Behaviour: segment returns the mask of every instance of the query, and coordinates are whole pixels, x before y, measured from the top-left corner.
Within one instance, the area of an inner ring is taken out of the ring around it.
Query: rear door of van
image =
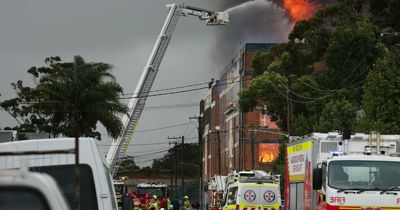
[[[260,194],[259,189],[256,185],[257,184],[250,183],[252,184],[248,184],[242,185],[240,187],[240,194],[238,194],[239,198],[239,203],[240,209],[247,210],[256,210],[259,205]]]
[[[259,191],[259,204],[263,210],[273,208],[278,209],[280,205],[280,199],[279,188],[277,188],[277,185],[273,184],[263,184],[258,187]]]

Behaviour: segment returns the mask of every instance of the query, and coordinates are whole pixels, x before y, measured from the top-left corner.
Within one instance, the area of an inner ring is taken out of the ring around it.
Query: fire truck
[[[400,149],[400,135],[381,135],[376,132],[369,134],[357,133],[353,135],[348,134],[342,135],[336,132],[330,133],[315,133],[302,137],[291,137],[287,147],[286,175],[285,184],[285,210],[312,210],[365,209],[400,209],[400,159],[399,155]]]
[[[113,183],[115,191],[117,202],[119,207],[123,206],[122,205],[122,199],[124,195],[124,194],[128,192],[128,177],[120,177],[118,180],[116,179],[113,180]]]
[[[222,205],[223,205],[223,198],[226,191],[226,180],[227,176],[216,175],[212,177],[211,178],[207,185],[207,192],[208,196],[207,197],[209,202],[208,203],[208,209],[211,210],[219,210]]]
[[[141,206],[142,209],[146,209],[146,205],[154,195],[156,195],[159,202],[159,208],[162,209],[167,209],[167,197],[169,194],[166,184],[156,183],[141,183],[137,185],[137,190],[135,194],[140,200]]]

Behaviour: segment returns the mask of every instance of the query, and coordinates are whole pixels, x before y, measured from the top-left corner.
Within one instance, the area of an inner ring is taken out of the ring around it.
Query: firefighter
[[[184,196],[183,205],[183,210],[190,210],[190,206],[191,204],[188,196],[186,196],[188,195]]]
[[[137,210],[141,210],[141,202],[139,198],[138,198],[136,194],[134,194],[133,198],[134,196],[133,202],[134,208],[132,209]]]
[[[133,202],[130,192],[126,193],[125,193],[122,199],[122,210],[132,210],[133,208]]]
[[[178,197],[177,198],[176,194],[172,200],[172,207],[173,205],[172,210],[179,210],[180,208],[180,203]]]
[[[169,197],[167,197],[167,210],[172,210],[173,208],[173,206]]]
[[[192,209],[194,210],[198,210],[200,206],[198,201],[197,200],[193,200],[191,203]]]
[[[155,210],[159,210],[158,206],[159,208],[159,206],[158,202],[157,197],[156,195],[153,195],[151,200],[150,203],[150,207],[147,209]]]

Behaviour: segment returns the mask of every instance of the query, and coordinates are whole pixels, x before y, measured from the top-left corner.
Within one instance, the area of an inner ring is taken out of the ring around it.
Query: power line
[[[130,147],[135,146],[147,146],[152,145],[165,144],[169,144],[170,141],[161,141],[157,142],[150,143],[138,144],[131,144],[129,145]],[[98,146],[105,147],[107,146],[108,147],[113,145],[111,144],[98,144]],[[192,137],[188,138],[185,139],[190,140],[191,140],[199,138],[197,137]]]
[[[211,81],[199,83],[185,85],[179,86],[168,88],[159,89],[155,90],[151,90],[147,92],[142,92],[145,93],[161,92],[163,91],[179,89],[190,87],[193,87],[208,84],[208,85],[212,84],[214,80],[212,78]],[[223,79],[219,79],[218,81],[225,81],[239,78],[241,77],[237,76],[235,77]],[[139,93],[130,92],[132,93],[125,93],[122,95],[136,95]]]
[[[169,144],[169,142],[158,142],[154,143],[150,143],[140,144],[129,145],[132,146],[145,146],[156,145],[165,144]],[[99,144],[96,146],[103,147],[108,147],[113,145],[110,144]]]
[[[154,152],[144,154],[138,155],[131,155],[131,157],[140,157],[152,155],[158,154],[169,151],[169,149],[167,150],[162,150]]]
[[[161,96],[175,94],[189,92],[201,90],[205,89],[209,89],[208,85],[207,87],[202,87],[190,89],[178,91],[169,92],[165,93],[154,94],[145,96],[140,96],[122,97],[118,99],[128,99],[137,98],[150,97]],[[217,84],[213,86],[221,86],[236,83],[241,81],[239,80],[237,80],[235,81],[223,83]]]
[[[192,107],[199,106],[199,103],[188,103],[184,104],[171,104],[167,105],[153,106],[144,107],[144,110],[155,110],[168,109],[181,108]]]
[[[200,86],[201,85],[207,84],[210,82],[204,82],[202,83],[192,84],[179,86],[175,87],[167,88],[152,90],[148,91],[147,93],[161,92],[163,91],[179,89],[190,87]],[[137,93],[132,92],[128,93],[123,93],[123,95],[128,95],[139,94]]]

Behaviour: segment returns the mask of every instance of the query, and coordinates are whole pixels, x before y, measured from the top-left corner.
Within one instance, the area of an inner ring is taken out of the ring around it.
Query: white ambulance
[[[239,179],[233,183],[229,185],[226,194],[225,198],[225,202],[223,210],[279,210],[281,206],[281,200],[279,178],[277,179],[273,176],[262,177],[250,177]]]

